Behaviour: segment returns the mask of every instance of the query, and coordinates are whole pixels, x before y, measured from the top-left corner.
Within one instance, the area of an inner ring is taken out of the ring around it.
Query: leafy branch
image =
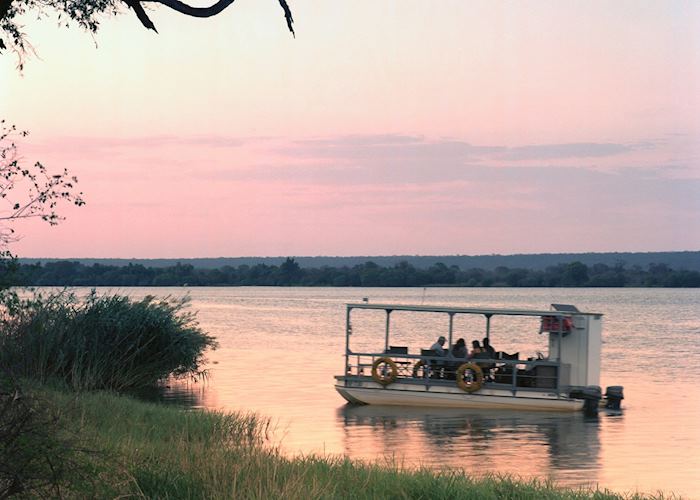
[[[18,131],[15,125],[6,125],[5,120],[0,120],[0,250],[6,250],[8,244],[17,240],[12,224],[21,219],[38,218],[54,226],[64,219],[57,212],[58,203],[70,203],[80,207],[85,204],[82,192],[77,191],[76,185],[78,181],[77,177],[69,175],[67,168],[58,173],[50,173],[42,163],[36,162],[30,167],[24,167],[15,142],[16,137],[25,138],[29,133],[25,131]]]

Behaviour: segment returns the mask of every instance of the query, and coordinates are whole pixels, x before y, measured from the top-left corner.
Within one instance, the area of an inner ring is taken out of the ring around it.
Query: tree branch
[[[212,17],[220,13],[236,0],[219,0],[211,6],[207,7],[193,7],[179,0],[124,0],[129,6],[133,8],[144,26],[150,29],[156,30],[154,26],[141,7],[139,2],[153,2],[162,4],[182,14],[194,17],[205,18]],[[291,33],[295,35],[292,25],[293,21],[291,11],[285,0],[278,0],[282,8],[283,8],[288,27]],[[143,17],[139,13],[135,5],[139,7]],[[0,0],[2,2],[8,0]]]
[[[158,33],[157,29],[146,13],[142,6],[138,0],[124,0],[127,5],[133,9],[137,17],[141,22],[143,26],[154,31]]]
[[[193,17],[206,18],[214,16],[220,13],[236,0],[221,0],[209,7],[193,7],[184,3],[179,0],[140,0],[143,1],[148,1],[162,4],[180,13]]]
[[[286,0],[279,0],[279,2],[284,11],[287,24],[289,30],[295,38],[295,33],[292,25],[294,21],[293,20],[291,11],[288,5],[287,4]]]

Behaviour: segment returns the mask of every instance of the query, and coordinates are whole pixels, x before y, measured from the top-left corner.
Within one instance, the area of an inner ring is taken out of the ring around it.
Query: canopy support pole
[[[350,343],[349,338],[351,334],[351,320],[350,316],[351,312],[351,308],[347,306],[346,313],[346,333],[345,366],[345,373],[349,375],[350,369],[349,360],[350,350],[349,345]]]
[[[453,326],[454,314],[456,313],[448,313],[449,315],[449,320],[448,341],[448,350],[449,350],[451,354],[451,351],[453,343]]]
[[[385,352],[388,352],[389,347],[390,327],[390,315],[392,311],[391,309],[386,309],[386,317],[385,338]]]

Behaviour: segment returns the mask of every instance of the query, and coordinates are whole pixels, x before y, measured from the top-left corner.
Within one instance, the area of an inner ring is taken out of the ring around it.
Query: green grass
[[[605,491],[582,489],[561,489],[549,482],[519,480],[513,477],[471,477],[459,471],[404,470],[390,465],[375,465],[341,458],[310,456],[289,459],[267,444],[268,421],[253,414],[245,414],[192,411],[137,401],[128,397],[104,392],[75,394],[43,388],[34,390],[51,405],[62,409],[63,417],[75,434],[80,435],[84,448],[93,450],[92,477],[100,478],[87,485],[82,479],[72,486],[72,491],[89,492],[98,497],[134,496],[152,498],[237,498],[348,499],[353,498],[426,499],[526,499],[593,498],[597,499],[654,498],[637,495],[624,496]]]

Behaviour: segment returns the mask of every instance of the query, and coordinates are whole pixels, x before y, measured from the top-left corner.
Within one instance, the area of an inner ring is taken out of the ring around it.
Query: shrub
[[[141,300],[133,300],[126,296],[114,295],[99,296],[93,291],[85,300],[65,291],[46,295],[37,294],[30,299],[6,298],[0,320],[0,362],[11,369],[16,376],[32,378],[43,382],[53,379],[61,380],[76,390],[107,389],[121,390],[152,385],[168,377],[203,376],[201,366],[205,349],[217,347],[215,340],[200,330],[193,313],[185,311],[186,299],[159,299],[149,296]]]
[[[74,472],[77,454],[63,432],[63,426],[56,411],[33,396],[24,392],[6,370],[0,370],[0,499],[19,494],[60,497],[66,478]]]

